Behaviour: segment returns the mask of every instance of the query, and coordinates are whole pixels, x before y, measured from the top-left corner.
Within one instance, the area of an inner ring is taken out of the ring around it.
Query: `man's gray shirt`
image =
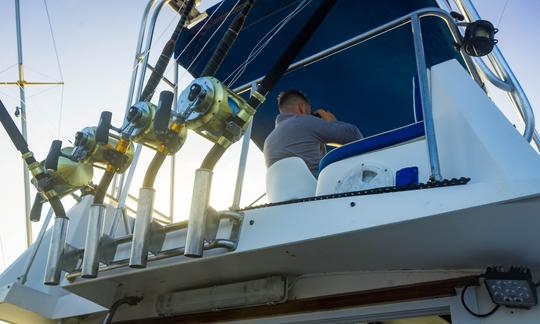
[[[303,159],[310,170],[317,177],[318,173],[319,162],[326,152],[324,145],[330,143],[341,144],[345,144],[362,138],[362,134],[356,126],[340,121],[328,121],[309,115],[298,115],[286,113],[280,113],[276,119],[276,127],[268,136],[265,141],[263,151],[267,167],[280,160],[290,157],[299,157]]]

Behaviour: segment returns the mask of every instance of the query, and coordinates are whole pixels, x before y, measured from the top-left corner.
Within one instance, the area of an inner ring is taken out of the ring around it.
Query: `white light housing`
[[[272,277],[223,285],[174,292],[162,295],[158,299],[156,305],[156,310],[160,316],[166,316],[234,308],[238,308],[281,303],[287,301],[287,282],[286,278],[279,276],[272,276]]]

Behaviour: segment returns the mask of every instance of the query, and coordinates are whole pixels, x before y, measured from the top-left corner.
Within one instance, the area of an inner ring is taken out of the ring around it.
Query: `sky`
[[[61,139],[67,146],[77,130],[97,123],[101,110],[113,111],[113,124],[120,125],[125,109],[139,24],[146,0],[121,1],[99,0],[48,0],[47,3],[59,57],[61,73],[57,62],[43,0],[21,0],[23,54],[25,65],[25,80],[30,81],[65,81],[65,86],[39,86],[27,88],[27,113],[30,147],[38,158],[44,158],[52,139]],[[540,64],[537,59],[539,48],[535,33],[540,29],[540,0],[475,0],[475,4],[482,17],[493,22],[501,30],[497,35],[499,46],[520,81],[536,112],[540,112],[540,94],[537,80],[540,73]],[[0,189],[0,271],[14,261],[26,248],[22,172],[22,160],[5,133],[0,130],[0,171],[2,171]],[[212,144],[190,132],[187,142],[178,155],[176,165],[175,220],[187,219],[195,170]],[[2,0],[0,4],[0,38],[3,48],[0,52],[0,81],[17,81],[17,61],[14,1]],[[231,205],[240,147],[236,143],[222,159],[215,170],[211,204],[218,209],[225,209]],[[252,144],[242,202],[248,204],[264,192],[264,164],[261,152]],[[152,65],[177,22],[173,10],[165,10],[157,23],[153,47],[157,48],[149,58]],[[168,172],[170,165],[166,164],[161,170],[157,183],[156,208],[165,213],[168,209]],[[0,98],[8,109],[14,111],[18,103],[18,90],[12,86],[0,86]],[[139,170],[129,191],[136,194],[152,153],[146,150],[139,163]],[[521,127],[516,113],[510,109],[504,95],[495,92],[490,94],[512,122]],[[182,73],[181,85],[187,85],[191,79],[189,75]],[[33,224],[34,239],[42,224]],[[208,1],[203,1],[204,6],[210,5]],[[172,79],[171,68],[167,75]]]

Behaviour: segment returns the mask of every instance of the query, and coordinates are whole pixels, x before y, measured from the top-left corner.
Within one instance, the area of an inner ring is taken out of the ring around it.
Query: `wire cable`
[[[263,51],[270,42],[289,21],[293,18],[306,7],[310,4],[312,0],[303,0],[292,11],[277,24],[266,33],[253,48],[244,62],[237,67],[224,81],[230,88],[241,77],[246,70],[247,66]],[[231,79],[228,83],[229,77]]]
[[[197,54],[190,64],[185,70],[181,77],[179,79],[178,84],[179,84],[181,80],[185,77],[189,70],[197,60],[198,58],[203,52],[206,47],[210,42],[218,31],[219,31],[225,22],[230,16],[241,0],[237,0],[232,9],[228,12],[226,16],[219,25],[214,31],[209,38],[202,47]]]
[[[500,305],[495,305],[495,307],[487,313],[481,314],[474,312],[466,305],[465,298],[464,298],[466,290],[472,285],[469,283],[462,289],[461,296],[461,300],[462,304],[467,311],[472,315],[476,317],[483,318],[487,317],[493,314],[494,313],[499,309]],[[482,276],[480,276],[476,278],[480,278]]]
[[[505,4],[504,5],[500,15],[497,23],[496,28],[499,28],[501,22],[506,9],[509,2],[509,0],[506,0]]]
[[[236,74],[229,83],[229,86],[236,82],[241,75],[245,72],[247,65],[253,61],[262,51],[270,42],[275,36],[292,18],[309,4],[311,0],[307,3],[305,2],[308,0],[303,0],[300,4],[268,32],[261,39],[254,47],[250,53],[245,61],[226,78],[224,82],[226,82],[231,75],[235,73]],[[263,40],[265,42],[258,48],[258,47]],[[265,39],[271,34],[272,34],[266,41]]]
[[[6,72],[16,66],[18,65],[16,64],[11,64],[13,65],[9,66],[6,68],[0,71],[0,74],[2,74]]]
[[[44,5],[49,27],[51,37],[56,58],[56,60],[60,76],[61,81],[63,84],[64,80],[63,73],[60,61],[57,47],[52,25],[49,11],[47,3],[47,0],[43,0]],[[58,133],[57,137],[60,137],[62,121],[63,113],[64,91],[64,86],[62,83],[61,88],[60,105],[59,109],[58,126]]]

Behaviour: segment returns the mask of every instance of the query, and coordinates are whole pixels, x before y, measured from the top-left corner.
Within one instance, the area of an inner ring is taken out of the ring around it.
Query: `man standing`
[[[319,108],[315,113],[317,117],[312,115],[310,102],[302,92],[295,89],[290,89],[280,93],[277,99],[280,113],[277,117],[275,129],[269,134],[265,141],[263,150],[267,167],[280,160],[290,157],[301,157],[313,174],[317,178],[319,162],[326,152],[325,144],[345,144],[362,138],[362,134],[356,126],[336,120],[336,117],[330,112]]]

